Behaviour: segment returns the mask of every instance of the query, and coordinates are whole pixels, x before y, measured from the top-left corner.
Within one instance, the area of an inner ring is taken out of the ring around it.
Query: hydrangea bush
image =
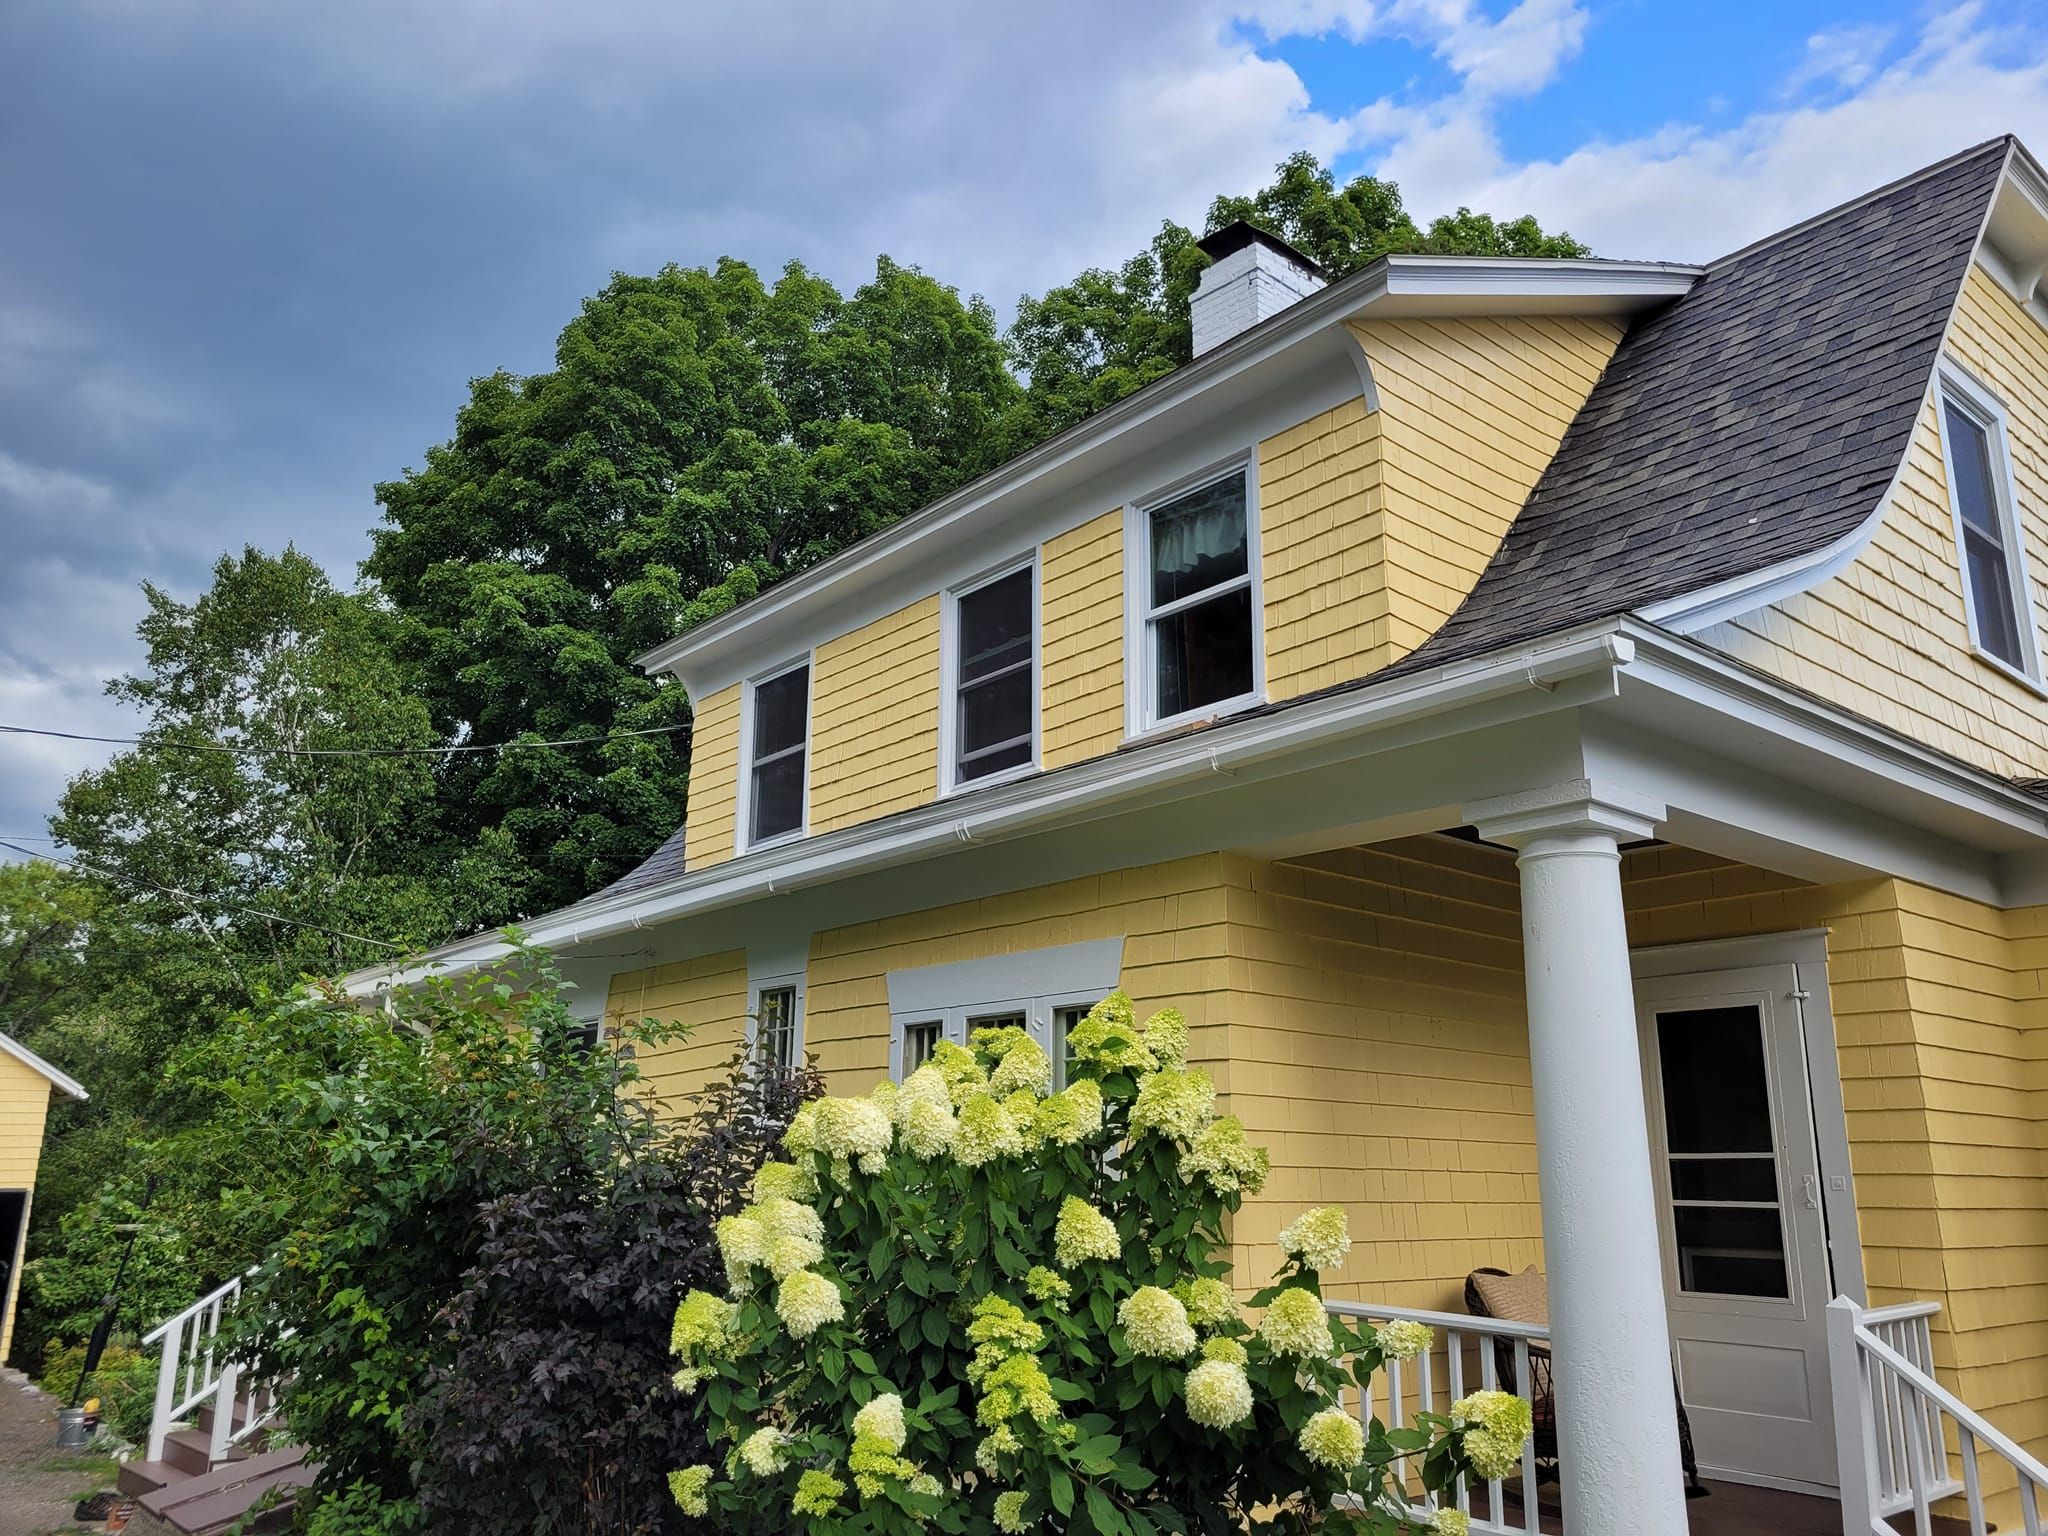
[[[670,1488],[683,1510],[728,1531],[973,1536],[1059,1530],[1074,1536],[1181,1536],[1321,1528],[1340,1532],[1463,1531],[1455,1508],[1422,1515],[1396,1497],[1387,1467],[1398,1454],[1417,1458],[1426,1492],[1443,1496],[1466,1474],[1495,1475],[1519,1462],[1529,1407],[1506,1393],[1482,1393],[1403,1431],[1363,1423],[1347,1405],[1386,1358],[1413,1358],[1433,1345],[1428,1328],[1395,1322],[1378,1331],[1325,1313],[1319,1280],[1342,1264],[1351,1242],[1341,1208],[1310,1210],[1282,1232],[1283,1268],[1245,1315],[1229,1282],[1223,1224],[1269,1171],[1236,1118],[1216,1116],[1212,1080],[1187,1064],[1188,1024],[1170,1009],[1137,1026],[1129,998],[1114,994],[1071,1031],[1068,1085],[1052,1093],[1052,1062],[1022,1028],[984,1028],[965,1047],[947,1043],[902,1084],[804,1106],[786,1133],[787,1160],[762,1167],[748,1208],[718,1226],[726,1294],[691,1291],[674,1315],[675,1384],[705,1425],[712,1460],[673,1471]]]

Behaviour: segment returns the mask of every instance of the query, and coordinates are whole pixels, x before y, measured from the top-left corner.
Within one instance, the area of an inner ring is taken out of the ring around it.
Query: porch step
[[[243,1529],[255,1532],[282,1530],[291,1522],[291,1491],[310,1482],[319,1465],[307,1461],[304,1448],[290,1447],[232,1461],[204,1474],[177,1478],[141,1495],[140,1512],[179,1536],[209,1536],[235,1525],[264,1497],[275,1492],[285,1495],[275,1507],[264,1512]]]
[[[166,1436],[163,1461],[191,1476],[200,1476],[212,1470],[210,1429],[200,1428],[173,1431]],[[225,1459],[228,1463],[242,1459],[248,1454],[239,1447],[230,1446]]]

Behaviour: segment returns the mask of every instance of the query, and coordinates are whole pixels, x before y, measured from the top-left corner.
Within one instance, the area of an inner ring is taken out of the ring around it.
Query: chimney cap
[[[1327,274],[1320,265],[1276,235],[1243,219],[1238,219],[1201,237],[1195,244],[1215,262],[1252,244],[1264,245],[1304,268],[1319,278],[1327,279]]]

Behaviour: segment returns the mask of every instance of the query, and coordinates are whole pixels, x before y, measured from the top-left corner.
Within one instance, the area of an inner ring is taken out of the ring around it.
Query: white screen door
[[[1829,1489],[1837,1483],[1825,1327],[1831,1285],[1814,1124],[1794,965],[1786,964],[1639,980],[1637,988],[1649,1125],[1670,1328],[1680,1383],[1703,1476]]]

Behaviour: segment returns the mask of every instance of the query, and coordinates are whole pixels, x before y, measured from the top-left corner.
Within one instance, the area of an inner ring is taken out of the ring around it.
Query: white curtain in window
[[[1161,574],[1178,574],[1241,549],[1245,542],[1244,506],[1240,496],[1213,494],[1201,504],[1175,508],[1171,515],[1154,521],[1153,558],[1155,571]]]

